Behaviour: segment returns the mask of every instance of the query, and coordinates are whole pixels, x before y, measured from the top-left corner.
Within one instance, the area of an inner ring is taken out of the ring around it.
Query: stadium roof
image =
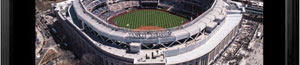
[[[226,37],[226,34],[229,34],[233,28],[237,25],[238,25],[242,18],[242,14],[228,14],[222,26],[218,26],[214,31],[216,32],[213,34],[209,34],[212,35],[213,35],[206,43],[199,47],[191,51],[175,56],[167,57],[166,59],[168,64],[174,64],[188,61],[189,60],[195,59],[200,57],[211,51],[213,49]]]

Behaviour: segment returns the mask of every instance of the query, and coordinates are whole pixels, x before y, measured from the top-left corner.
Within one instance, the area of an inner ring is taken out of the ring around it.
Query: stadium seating
[[[91,3],[86,5],[87,8],[90,9],[91,9],[100,4],[101,4],[101,2],[97,0],[98,1],[94,1]]]
[[[124,2],[119,2],[114,4],[108,5],[109,9],[112,11],[117,11],[127,8],[135,6],[139,6],[139,5],[138,1],[122,1]]]
[[[93,0],[84,0],[82,1],[83,5],[85,5],[90,4],[92,1]]]

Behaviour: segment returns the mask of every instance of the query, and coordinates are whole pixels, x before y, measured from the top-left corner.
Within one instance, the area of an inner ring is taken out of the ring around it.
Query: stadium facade
[[[99,62],[104,63],[100,65],[171,65],[175,64],[178,65],[206,65],[211,64],[224,49],[226,47],[227,47],[234,38],[239,31],[241,24],[243,9],[240,3],[235,2],[231,1],[217,0],[131,0],[127,1],[119,0],[69,0],[64,2],[56,3],[54,11],[60,23],[63,24],[62,29],[66,30],[69,36],[71,36],[75,42],[83,45],[87,45],[100,56]],[[131,8],[142,9],[147,8],[164,10],[191,19],[188,23],[175,27],[162,30],[135,31],[131,29],[124,28],[113,25],[107,22],[110,18],[119,14],[126,11]]]

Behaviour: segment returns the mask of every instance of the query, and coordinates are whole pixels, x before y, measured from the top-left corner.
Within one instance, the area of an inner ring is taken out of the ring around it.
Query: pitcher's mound
[[[139,31],[152,30],[163,30],[165,29],[161,27],[151,26],[142,26],[133,30],[135,31]]]

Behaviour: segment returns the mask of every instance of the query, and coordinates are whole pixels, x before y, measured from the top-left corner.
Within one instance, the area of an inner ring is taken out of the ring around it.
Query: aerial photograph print
[[[263,38],[264,40],[263,22],[264,18],[263,13],[263,0],[35,0],[35,31],[36,35],[35,46],[35,64],[38,65],[263,65],[263,45],[264,47]]]

